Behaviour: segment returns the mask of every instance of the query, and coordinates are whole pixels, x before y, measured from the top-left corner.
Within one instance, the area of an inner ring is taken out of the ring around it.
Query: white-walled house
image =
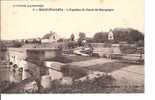
[[[54,32],[51,32],[43,36],[43,38],[41,40],[42,43],[46,43],[57,42],[57,41],[59,38],[58,34]]]

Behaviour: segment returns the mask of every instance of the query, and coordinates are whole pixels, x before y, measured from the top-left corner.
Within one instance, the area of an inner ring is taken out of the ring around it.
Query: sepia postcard
[[[110,93],[108,94],[117,93],[144,93],[145,84],[144,83],[144,61],[144,7],[144,0],[0,0],[0,5],[1,9],[0,16],[0,90],[0,94],[21,94],[25,93],[32,94],[53,94],[57,93],[61,94],[65,93]]]

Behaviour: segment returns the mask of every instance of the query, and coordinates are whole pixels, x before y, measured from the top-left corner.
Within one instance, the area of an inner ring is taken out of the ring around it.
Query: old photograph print
[[[140,93],[144,93],[144,60],[144,34],[145,36],[144,27],[144,0],[1,0],[0,3],[1,10],[0,15],[0,68],[0,93],[12,94],[15,93],[23,93],[34,94],[39,93],[44,94],[67,93]]]

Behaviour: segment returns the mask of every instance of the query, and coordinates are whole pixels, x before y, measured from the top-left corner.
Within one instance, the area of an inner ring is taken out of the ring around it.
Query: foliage
[[[16,41],[12,41],[13,45],[13,47],[21,47],[23,44],[20,42]]]
[[[113,31],[114,35],[115,42],[124,41],[128,42],[126,43],[131,43],[138,42],[140,40],[144,40],[144,34],[137,30],[129,28],[125,29],[122,28],[122,29],[115,28]]]
[[[69,43],[68,41],[68,48],[71,49],[77,47],[78,43],[74,41],[70,41]]]
[[[64,40],[65,39],[61,38],[56,42],[63,42]]]
[[[117,43],[121,41],[124,41],[128,43],[136,43],[134,42],[138,43],[139,41],[140,45],[143,45],[144,38],[144,34],[141,32],[137,30],[130,28],[116,28],[112,31],[114,34],[114,43]],[[99,32],[95,34],[93,38],[93,42],[99,43],[103,43],[108,42],[108,33],[106,32]]]
[[[70,39],[72,41],[76,40],[75,39],[75,38],[74,34],[71,34]]]
[[[108,33],[106,32],[99,32],[95,34],[93,38],[94,42],[98,43],[102,43],[108,41]]]
[[[80,32],[79,35],[78,43],[80,47],[81,46],[83,45],[82,42],[82,41],[86,39],[86,34],[82,32]]]

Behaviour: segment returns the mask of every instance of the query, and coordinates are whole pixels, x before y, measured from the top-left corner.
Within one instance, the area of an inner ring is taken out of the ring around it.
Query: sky
[[[21,39],[34,38],[41,37],[47,33],[51,32],[52,31],[56,32],[61,38],[65,38],[69,37],[73,32],[77,37],[79,32],[85,32],[87,37],[91,37],[97,32],[104,31],[108,31],[117,27],[122,28],[133,28],[138,30],[144,33],[144,0],[28,0],[26,1],[23,0],[19,1],[1,1],[1,35],[2,39],[8,40],[13,39]],[[114,9],[114,11],[108,12],[103,11],[97,12],[86,12],[88,11],[80,12],[70,12],[62,11],[64,12],[56,11],[34,11],[33,12],[32,7],[15,7],[12,5],[44,5],[44,8],[95,8]]]

